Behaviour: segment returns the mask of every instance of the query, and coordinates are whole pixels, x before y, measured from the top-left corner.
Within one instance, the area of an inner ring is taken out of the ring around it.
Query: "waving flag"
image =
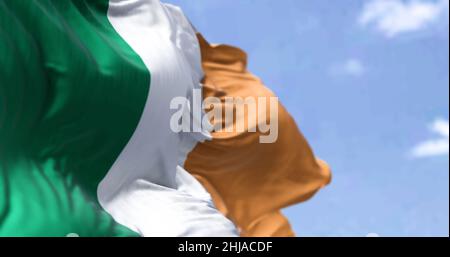
[[[203,89],[205,96],[273,96],[245,67],[245,54],[240,50],[226,46],[211,46],[195,32],[179,8],[161,3],[157,0],[5,0],[0,2],[0,236],[63,236],[74,233],[83,236],[244,236],[292,235],[287,220],[279,213],[281,208],[307,199],[329,181],[329,172],[325,164],[316,160],[294,122],[282,107],[279,116],[280,136],[274,144],[262,144],[257,141],[258,133],[211,133],[206,129],[193,133],[174,132],[169,125],[175,111],[169,107],[174,97],[192,98],[193,89]],[[189,113],[189,106],[183,106],[183,111]]]

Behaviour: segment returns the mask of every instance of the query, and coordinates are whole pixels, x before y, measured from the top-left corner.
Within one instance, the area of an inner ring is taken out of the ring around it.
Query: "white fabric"
[[[108,18],[115,29],[142,59],[152,75],[149,96],[142,116],[135,133],[98,188],[98,197],[101,205],[119,223],[145,236],[237,236],[238,234],[233,223],[223,216],[214,206],[210,196],[200,183],[182,167],[187,155],[199,140],[207,140],[210,136],[207,131],[195,135],[177,134],[170,130],[170,117],[176,110],[170,110],[170,101],[177,96],[191,97],[192,89],[200,86],[200,80],[203,75],[199,45],[194,31],[179,8],[161,3],[157,0],[110,0]]]

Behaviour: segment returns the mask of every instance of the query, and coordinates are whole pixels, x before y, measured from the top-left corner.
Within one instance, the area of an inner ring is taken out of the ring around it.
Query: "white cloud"
[[[359,23],[363,26],[372,25],[381,33],[390,38],[398,35],[402,33],[417,31],[427,28],[431,25],[437,23],[445,18],[446,18],[448,24],[448,16],[449,0],[370,0],[364,7],[359,19]]]
[[[334,65],[331,69],[331,74],[334,75],[344,75],[356,77],[360,77],[361,76],[365,73],[366,69],[362,61],[356,58],[351,58],[339,64]]]
[[[438,138],[428,140],[419,144],[411,150],[411,155],[416,158],[420,158],[436,156],[449,155],[449,120],[437,119],[434,123],[430,125],[430,131],[438,135]]]

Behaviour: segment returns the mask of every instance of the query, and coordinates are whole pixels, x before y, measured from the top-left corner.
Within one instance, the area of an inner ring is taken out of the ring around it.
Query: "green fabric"
[[[135,233],[119,225],[99,206],[96,194],[97,187],[129,140],[136,128],[145,105],[150,84],[150,73],[140,58],[114,30],[107,17],[108,0],[0,0],[0,236],[65,236],[71,232],[83,236],[135,236]]]

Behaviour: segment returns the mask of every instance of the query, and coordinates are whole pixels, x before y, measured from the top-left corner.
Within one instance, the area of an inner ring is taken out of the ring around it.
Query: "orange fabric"
[[[279,133],[278,140],[272,144],[260,144],[259,139],[260,133],[237,133],[214,132],[212,141],[198,144],[193,151],[189,154],[185,165],[188,170],[197,177],[212,195],[217,207],[239,227],[242,236],[293,236],[294,234],[286,218],[281,214],[280,209],[309,199],[321,188],[330,182],[331,178],[330,170],[325,163],[316,159],[307,142],[298,129],[295,122],[280,104],[279,109]],[[257,96],[272,97],[273,93],[265,87],[259,79],[247,71],[247,56],[242,50],[226,45],[212,46],[199,35],[202,56],[203,68],[205,72],[204,85],[204,97],[215,96],[222,99],[226,96],[238,97]],[[251,122],[244,127],[249,128],[258,124]]]

